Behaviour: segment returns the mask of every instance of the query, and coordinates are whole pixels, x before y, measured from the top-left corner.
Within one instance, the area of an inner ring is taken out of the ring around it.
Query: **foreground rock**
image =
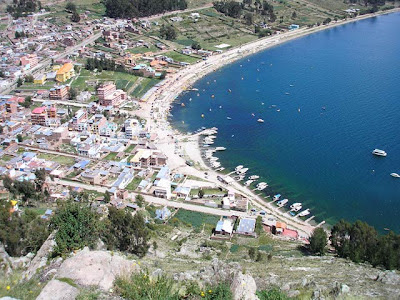
[[[256,295],[257,288],[256,285],[255,281],[253,277],[249,275],[245,275],[240,272],[238,272],[235,276],[231,285],[231,292],[232,290],[234,300],[255,300],[259,298]]]
[[[102,251],[90,251],[87,247],[74,256],[64,261],[57,273],[56,278],[70,278],[77,284],[88,287],[91,286],[97,286],[104,291],[108,291],[113,285],[113,281],[117,276],[129,274],[136,269],[134,261],[131,261],[118,254],[111,254],[110,252]]]
[[[47,284],[36,299],[37,300],[46,300],[50,299],[55,300],[73,300],[78,296],[79,292],[79,290],[75,287],[67,283],[59,281],[60,280],[53,279]]]

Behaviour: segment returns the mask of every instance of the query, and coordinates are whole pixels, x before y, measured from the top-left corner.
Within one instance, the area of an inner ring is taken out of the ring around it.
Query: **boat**
[[[275,196],[274,194],[273,201],[276,201],[280,199],[281,195],[282,194],[276,194]]]
[[[235,168],[235,172],[236,172],[240,170],[244,167],[243,165],[239,165]]]
[[[275,111],[279,112],[282,110],[278,109]]]
[[[282,207],[286,205],[286,203],[290,200],[286,199],[282,199],[284,200],[279,200],[277,203],[279,207]]]
[[[257,175],[253,175],[249,176],[249,178],[250,180],[254,180],[259,179],[259,176]]]
[[[290,206],[291,210],[296,211],[296,212],[302,209],[302,204],[300,203],[295,203]]]
[[[184,107],[185,107],[185,103],[181,103],[181,106]]]
[[[227,149],[224,147],[216,147],[215,150],[218,151],[223,151]]]
[[[231,117],[227,117],[227,120],[232,120],[232,118]]]
[[[244,174],[250,169],[246,168],[242,168],[239,170],[235,172],[238,174]]]
[[[397,173],[391,173],[390,175],[395,178],[400,178],[400,175]]]
[[[302,217],[306,216],[310,214],[310,210],[308,209],[307,209],[303,211],[298,214],[299,217]]]
[[[268,184],[265,182],[261,182],[257,184],[256,189],[261,191],[262,190],[263,190],[268,187]]]
[[[258,119],[257,122],[262,123],[264,123],[264,120],[262,119]]]
[[[248,180],[244,183],[245,186],[249,186],[255,181],[253,180]]]
[[[372,154],[376,155],[377,156],[381,156],[386,157],[387,155],[387,153],[383,150],[378,149],[374,149],[372,152]]]

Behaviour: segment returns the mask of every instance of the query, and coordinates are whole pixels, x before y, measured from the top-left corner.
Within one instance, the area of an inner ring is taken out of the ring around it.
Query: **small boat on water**
[[[264,123],[264,120],[262,119],[258,119],[257,122],[262,123]]]
[[[243,184],[246,186],[250,186],[255,180],[248,180]]]
[[[223,151],[227,149],[224,147],[216,147],[215,150],[218,151]]]
[[[277,203],[278,206],[281,207],[285,206],[289,200],[287,199],[282,199],[284,200],[279,200]]]
[[[302,204],[300,203],[295,203],[291,205],[290,208],[291,210],[296,212],[302,209]]]
[[[280,199],[281,195],[282,194],[276,194],[275,196],[274,194],[273,201],[276,201]]]
[[[391,173],[390,175],[395,178],[400,178],[400,175],[397,173]]]
[[[261,191],[267,188],[268,186],[269,185],[265,182],[261,182],[257,184],[256,189],[260,191]]]
[[[253,175],[249,176],[249,178],[250,180],[254,180],[259,179],[259,176],[257,175]]]
[[[387,155],[387,153],[383,150],[378,149],[374,149],[372,152],[372,154],[376,155],[377,156],[381,156],[386,157]]]
[[[227,120],[232,120],[232,118],[231,117],[227,117]]]
[[[244,167],[243,165],[239,165],[235,168],[235,172],[236,172],[240,170]]]
[[[306,216],[310,214],[310,210],[308,209],[307,209],[303,211],[298,214],[299,217],[302,217]]]
[[[250,169],[246,168],[242,168],[239,170],[235,172],[238,174],[244,174]]]

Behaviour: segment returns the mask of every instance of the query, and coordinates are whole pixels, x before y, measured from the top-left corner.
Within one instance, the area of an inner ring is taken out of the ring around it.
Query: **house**
[[[138,149],[134,156],[130,161],[131,164],[135,167],[145,168],[150,167],[160,167],[166,165],[167,158],[164,154],[157,150],[149,149]]]
[[[154,195],[157,197],[169,199],[171,198],[171,181],[167,179],[163,178],[155,182],[154,193]]]
[[[224,219],[219,221],[218,220],[214,233],[220,235],[226,235],[231,236],[233,232],[233,223],[231,219]]]
[[[54,100],[63,101],[68,100],[70,95],[69,96],[70,86],[68,85],[63,85],[59,86],[55,86],[55,87],[50,89],[49,92],[49,96],[50,100]]]
[[[60,121],[57,115],[55,106],[48,107],[42,106],[43,107],[38,107],[34,109],[31,113],[31,121],[32,125],[39,125],[44,126],[57,127],[60,125]]]
[[[166,220],[171,216],[171,211],[166,207],[161,208],[163,209],[157,209],[155,213],[156,213],[156,217],[155,218],[159,220],[165,221]]]
[[[75,75],[74,67],[72,63],[65,63],[61,68],[57,70],[56,77],[56,81],[60,82],[64,82],[68,80]]]
[[[30,69],[35,67],[38,63],[38,58],[36,54],[27,54],[29,55],[22,56],[20,59],[20,65],[24,67],[24,69]]]
[[[36,75],[34,78],[34,84],[38,84],[43,85],[46,81],[46,75],[44,74],[39,74],[40,75]]]
[[[123,101],[127,99],[127,93],[122,90],[117,90],[115,84],[111,82],[106,82],[102,84],[101,84],[97,90],[97,94],[99,99],[99,104],[102,106],[115,106],[119,105],[121,101]]]
[[[288,26],[289,30],[295,30],[300,28],[300,26],[296,24],[292,24]]]
[[[242,218],[239,223],[239,225],[236,231],[236,233],[246,235],[255,235],[255,227],[256,221],[255,219],[247,218]]]
[[[101,174],[102,173],[98,170],[93,170],[95,171],[90,170],[86,170],[82,172],[80,176],[81,176],[82,180],[83,180],[91,184],[96,185],[100,184],[102,179]]]

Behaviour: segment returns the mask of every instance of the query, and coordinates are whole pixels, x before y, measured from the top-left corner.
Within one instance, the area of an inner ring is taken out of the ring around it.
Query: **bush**
[[[272,288],[274,289],[258,291],[257,293],[256,293],[259,299],[260,300],[287,300],[290,298],[287,296],[277,288]]]
[[[327,234],[323,228],[319,227],[314,230],[314,231],[310,238],[309,250],[314,254],[322,255],[325,253],[327,242]]]

